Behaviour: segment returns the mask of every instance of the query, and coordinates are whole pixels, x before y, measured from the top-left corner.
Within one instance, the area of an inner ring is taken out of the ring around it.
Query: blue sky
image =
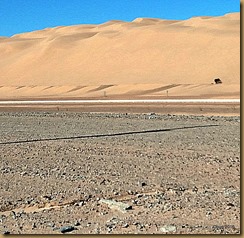
[[[240,0],[0,0],[0,36],[10,36],[14,34],[42,29],[48,27],[62,26],[80,24],[97,24],[112,20],[118,20],[131,21],[138,17],[146,17],[168,19],[187,19],[194,16],[219,16],[231,12],[240,12]]]

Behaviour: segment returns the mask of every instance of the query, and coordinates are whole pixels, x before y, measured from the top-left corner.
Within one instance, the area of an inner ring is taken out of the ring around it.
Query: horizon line
[[[231,14],[240,13],[240,11],[236,11],[234,12],[228,12],[224,14],[218,15],[197,15],[186,18],[180,19],[166,18],[148,17],[144,16],[139,16],[135,18],[130,21],[118,19],[113,19],[97,23],[78,23],[66,25],[64,24],[57,25],[53,25],[47,26],[43,28],[34,29],[29,31],[18,32],[14,34],[9,35],[0,35],[0,38],[10,38],[16,35],[28,33],[32,32],[39,31],[52,28],[65,27],[81,25],[100,25],[113,21],[127,22],[129,23],[134,21],[139,18],[146,19],[155,19],[167,21],[184,21],[189,20],[193,18],[202,17],[206,17],[215,18],[225,16]]]

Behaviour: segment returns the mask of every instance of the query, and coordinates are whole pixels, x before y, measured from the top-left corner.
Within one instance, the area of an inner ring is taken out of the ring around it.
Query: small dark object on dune
[[[219,78],[215,78],[217,79],[214,79],[215,84],[222,84],[222,82]]]

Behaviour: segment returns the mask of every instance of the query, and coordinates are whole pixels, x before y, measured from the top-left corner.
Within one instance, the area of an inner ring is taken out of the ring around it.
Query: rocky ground
[[[0,185],[1,189],[0,202],[0,230],[2,234],[109,234],[172,234],[240,234],[240,117],[160,115],[153,113],[136,114],[116,113],[41,112],[0,112],[0,119]]]

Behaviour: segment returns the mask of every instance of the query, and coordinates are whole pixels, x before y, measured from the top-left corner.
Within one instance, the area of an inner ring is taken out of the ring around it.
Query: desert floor
[[[0,149],[1,163],[0,230],[2,234],[60,234],[64,232],[71,234],[127,234],[131,233],[152,234],[166,233],[181,234],[233,234],[240,233],[240,117],[237,112],[232,114],[222,112],[222,116],[210,116],[212,108],[205,116],[200,115],[199,107],[191,116],[191,110],[185,115],[174,115],[173,111],[157,111],[149,107],[136,113],[116,110],[105,113],[100,112],[94,113],[84,111],[52,108],[28,108],[0,108]]]

